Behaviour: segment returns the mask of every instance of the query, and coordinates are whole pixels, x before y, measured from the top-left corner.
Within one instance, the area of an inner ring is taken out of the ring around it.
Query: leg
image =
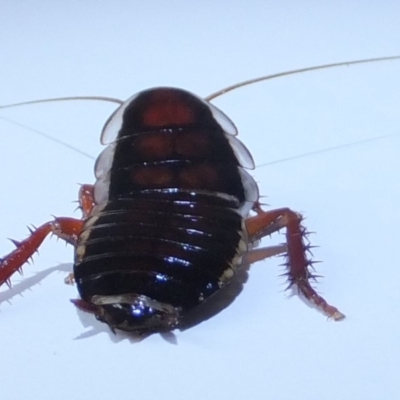
[[[16,249],[0,260],[0,286],[5,283],[10,284],[9,279],[16,271],[20,271],[24,263],[27,262],[38,249],[41,244],[48,234],[51,233],[64,240],[70,244],[75,245],[79,234],[82,229],[83,221],[70,218],[57,218],[53,221],[48,222],[31,232],[30,236],[21,242],[13,241],[16,246]]]
[[[283,208],[265,212],[257,205],[256,211],[258,215],[251,217],[246,220],[246,226],[249,236],[250,241],[255,241],[282,228],[286,228],[287,261],[285,264],[288,269],[287,274],[289,282],[289,287],[295,284],[298,288],[301,294],[308,300],[312,302],[329,317],[337,321],[346,317],[338,309],[330,305],[320,296],[316,292],[310,284],[310,279],[314,279],[317,277],[309,272],[309,268],[312,264],[311,260],[307,259],[306,253],[312,246],[304,243],[307,233],[306,229],[301,225],[302,216],[287,208]]]
[[[80,187],[78,196],[79,202],[79,207],[82,211],[83,219],[87,218],[95,205],[94,196],[94,186],[89,184],[84,184]],[[64,280],[65,284],[71,285],[75,285],[75,279],[72,271]]]
[[[94,185],[84,184],[80,187],[78,198],[79,196],[79,204],[83,214],[83,218],[87,218],[93,208],[95,204],[94,197]]]
[[[12,240],[16,247],[16,249],[3,258],[0,258],[0,286],[4,283],[9,284],[9,279],[16,271],[20,271],[24,263],[27,262],[38,249],[43,241],[50,232],[70,244],[75,246],[78,236],[82,229],[84,221],[70,218],[55,218],[55,220],[46,223],[33,231],[30,229],[30,236],[21,242]],[[80,187],[79,194],[79,203],[82,210],[84,219],[89,215],[95,204],[94,200],[93,185],[85,184]],[[73,280],[73,276],[69,279]]]
[[[243,263],[247,265],[263,260],[267,258],[287,252],[287,248],[286,244],[281,244],[281,245],[258,248],[253,249],[246,253],[243,257]]]

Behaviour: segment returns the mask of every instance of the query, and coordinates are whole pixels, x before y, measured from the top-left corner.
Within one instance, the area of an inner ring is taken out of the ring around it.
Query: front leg
[[[328,304],[324,298],[317,294],[310,284],[310,279],[315,279],[315,275],[310,272],[309,268],[312,264],[312,261],[308,259],[306,253],[312,247],[304,242],[307,234],[306,230],[302,225],[302,216],[288,208],[283,208],[266,212],[257,206],[257,215],[246,220],[246,227],[250,241],[255,241],[265,236],[275,232],[282,228],[286,228],[286,241],[287,261],[285,264],[288,270],[287,274],[289,282],[289,286],[296,285],[303,296],[308,300],[312,302],[329,317],[337,321],[342,320],[345,316],[336,308]],[[280,253],[284,245],[278,248],[275,254]],[[261,256],[263,250],[266,253],[267,249],[261,249]],[[252,257],[250,251],[248,258]]]

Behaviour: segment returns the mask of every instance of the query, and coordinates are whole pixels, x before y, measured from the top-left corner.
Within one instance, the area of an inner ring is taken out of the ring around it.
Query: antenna
[[[367,59],[352,61],[341,62],[316,66],[287,71],[260,77],[248,80],[229,86],[214,93],[206,97],[205,96],[205,100],[210,101],[226,93],[237,89],[246,86],[263,81],[285,76],[291,75],[318,70],[325,69],[333,68],[343,66],[348,66],[352,65],[376,62],[393,60],[400,59],[400,56],[389,56],[391,57],[386,57]]]
[[[72,96],[70,97],[62,97],[43,99],[23,102],[5,105],[0,107],[0,109],[4,109],[9,108],[35,104],[53,102],[82,100],[88,101],[100,101],[116,103],[120,105],[123,104],[123,101],[119,99],[103,96]]]

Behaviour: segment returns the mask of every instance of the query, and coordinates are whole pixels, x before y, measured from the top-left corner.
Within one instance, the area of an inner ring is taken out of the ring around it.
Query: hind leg
[[[313,262],[307,258],[307,253],[312,247],[304,242],[308,233],[301,223],[303,219],[301,215],[287,208],[278,209],[265,212],[257,205],[255,209],[257,215],[246,219],[246,227],[250,241],[254,241],[271,234],[283,228],[286,228],[286,244],[269,248],[256,249],[249,252],[246,256],[246,260],[250,263],[277,254],[287,252],[287,261],[286,263],[289,286],[296,285],[301,294],[329,317],[337,321],[342,320],[345,316],[338,309],[331,305],[312,288],[309,280],[317,278],[310,272],[309,268]]]

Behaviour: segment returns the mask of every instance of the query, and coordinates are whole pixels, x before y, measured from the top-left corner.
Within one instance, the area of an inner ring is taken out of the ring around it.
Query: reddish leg
[[[283,208],[266,212],[264,212],[258,204],[256,208],[257,215],[246,220],[246,227],[251,241],[257,240],[282,228],[286,228],[286,237],[287,261],[286,265],[288,269],[287,275],[290,284],[289,287],[295,284],[298,288],[301,294],[307,299],[312,302],[328,316],[337,321],[346,317],[338,309],[330,305],[320,296],[316,292],[310,284],[310,279],[316,278],[308,269],[313,263],[307,259],[306,253],[311,247],[303,242],[307,234],[305,229],[301,224],[302,216],[287,208]],[[276,254],[283,251],[283,246],[275,246],[272,248],[272,254],[268,254],[269,248],[261,249],[255,249],[253,258],[251,250],[248,257],[250,262],[260,259],[264,252],[267,256]]]
[[[79,203],[83,214],[83,218],[87,218],[93,208],[95,204],[94,199],[94,186],[89,184],[83,184],[80,188],[78,198],[79,196]]]
[[[83,226],[83,221],[70,218],[57,218],[53,221],[48,222],[31,232],[30,236],[21,242],[13,241],[17,248],[0,260],[0,286],[5,283],[10,284],[9,281],[10,277],[17,271],[21,271],[23,264],[29,260],[39,247],[48,234],[51,233],[64,240],[68,243],[74,245],[76,244],[77,238]]]
[[[53,221],[48,222],[31,232],[30,236],[21,242],[13,241],[16,246],[16,249],[0,260],[0,286],[5,283],[9,284],[10,277],[17,271],[21,271],[23,264],[29,260],[38,249],[48,234],[51,233],[64,240],[71,245],[75,246],[78,236],[82,229],[84,221],[71,218],[57,218]],[[82,210],[84,219],[88,216],[95,204],[94,202],[93,185],[89,185],[85,184],[80,187],[79,194],[79,203]]]

